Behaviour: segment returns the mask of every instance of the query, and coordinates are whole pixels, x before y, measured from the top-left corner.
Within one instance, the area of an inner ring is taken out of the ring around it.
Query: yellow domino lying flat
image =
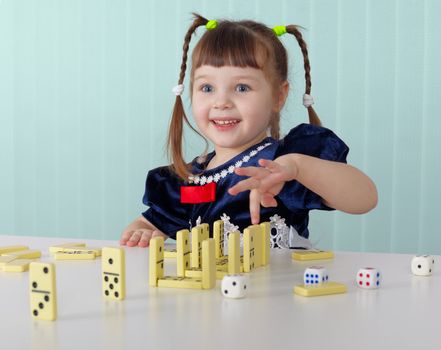
[[[304,284],[295,286],[293,290],[294,294],[295,294],[307,297],[320,296],[335,294],[346,293],[347,289],[346,285],[340,283],[334,282],[327,282],[317,286],[305,286]]]
[[[63,248],[60,248],[53,253],[66,253],[79,254],[83,253],[90,254],[94,254],[95,256],[96,257],[101,256],[101,248],[83,247],[67,247]]]
[[[164,276],[162,279],[158,279],[157,284],[158,287],[174,288],[191,289],[202,289],[202,278],[198,279],[196,278],[192,278],[173,276]]]
[[[58,252],[54,254],[55,261],[56,260],[93,260],[97,257],[96,256],[94,252],[87,253],[89,252],[83,252],[73,251],[71,252],[68,251],[64,252]]]
[[[60,244],[53,246],[49,247],[49,252],[54,253],[61,251],[63,251],[64,248],[81,247],[85,247],[87,245],[84,243],[78,242],[80,243],[68,243]]]
[[[0,270],[4,270],[4,267],[9,263],[17,259],[15,256],[0,256]]]
[[[15,259],[9,263],[4,266],[3,269],[6,272],[23,272],[28,270],[30,263],[34,260],[26,259]]]
[[[2,255],[5,256],[9,256],[14,257],[17,259],[31,259],[40,258],[41,256],[41,251],[37,250],[22,250],[20,251],[12,252],[4,254]]]
[[[294,251],[292,254],[292,259],[300,261],[307,261],[316,260],[331,259],[335,256],[334,255],[332,251],[323,251],[301,250],[297,250],[299,251]]]
[[[164,249],[164,258],[172,258],[176,259],[177,255],[177,251],[176,248],[166,248],[168,249]]]
[[[20,245],[17,245],[13,246],[6,246],[0,247],[0,255],[2,255],[8,253],[20,251],[24,250],[28,250],[30,248],[27,246]]]
[[[30,306],[33,318],[44,320],[55,320],[57,316],[56,284],[55,265],[51,263],[31,262],[29,270]]]

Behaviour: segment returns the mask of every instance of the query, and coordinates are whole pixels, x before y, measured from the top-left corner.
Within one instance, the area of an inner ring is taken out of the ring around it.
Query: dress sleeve
[[[299,153],[327,160],[345,163],[349,148],[341,139],[330,130],[325,128],[308,124],[302,124],[291,130],[287,136],[281,141],[277,150],[275,157],[291,153]],[[291,211],[304,209],[309,210],[314,209],[333,210],[322,203],[322,199],[319,195],[308,189],[297,181],[291,181],[286,183],[282,190],[278,196],[279,200]]]
[[[176,239],[176,232],[189,227],[189,218],[190,204],[180,204],[180,182],[178,178],[172,174],[167,167],[161,167],[149,171],[146,181],[144,198],[142,202],[150,208],[141,214],[157,228],[172,238]]]

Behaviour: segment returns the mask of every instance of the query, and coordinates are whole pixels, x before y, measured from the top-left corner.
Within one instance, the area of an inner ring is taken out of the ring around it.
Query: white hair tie
[[[177,96],[183,95],[182,94],[184,90],[184,85],[182,84],[180,84],[173,87],[172,92]]]
[[[314,101],[312,96],[307,94],[304,94],[303,97],[303,105],[307,108],[308,108],[315,103],[314,102]]]

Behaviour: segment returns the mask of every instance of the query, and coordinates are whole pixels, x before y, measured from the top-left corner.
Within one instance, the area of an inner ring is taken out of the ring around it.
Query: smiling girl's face
[[[223,151],[238,153],[263,140],[266,136],[266,131],[270,123],[271,117],[278,108],[271,86],[262,70],[256,68],[228,66],[217,67],[206,65],[202,65],[194,71],[192,95],[192,110],[195,121],[201,133],[213,143],[217,154]]]

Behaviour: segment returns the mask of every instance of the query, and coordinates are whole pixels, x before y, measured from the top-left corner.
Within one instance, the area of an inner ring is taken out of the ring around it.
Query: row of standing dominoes
[[[159,238],[152,239],[150,245],[150,285],[162,287],[208,289],[214,287],[215,282],[203,284],[203,280],[211,282],[213,273],[216,278],[222,278],[228,274],[238,274],[242,272],[249,272],[258,267],[267,265],[269,261],[269,222],[250,226],[244,230],[243,241],[244,243],[242,265],[240,257],[240,232],[229,233],[228,242],[229,256],[224,256],[224,235],[223,220],[217,220],[213,226],[213,239],[209,240],[208,224],[198,225],[192,229],[191,244],[189,238],[191,233],[187,230],[178,231],[175,255],[177,260],[177,276],[164,276],[164,259],[165,255],[163,239]],[[210,245],[214,245],[214,254],[208,253],[204,254],[204,243],[207,239]],[[209,266],[215,266],[214,270]],[[204,259],[206,263],[204,270]]]

